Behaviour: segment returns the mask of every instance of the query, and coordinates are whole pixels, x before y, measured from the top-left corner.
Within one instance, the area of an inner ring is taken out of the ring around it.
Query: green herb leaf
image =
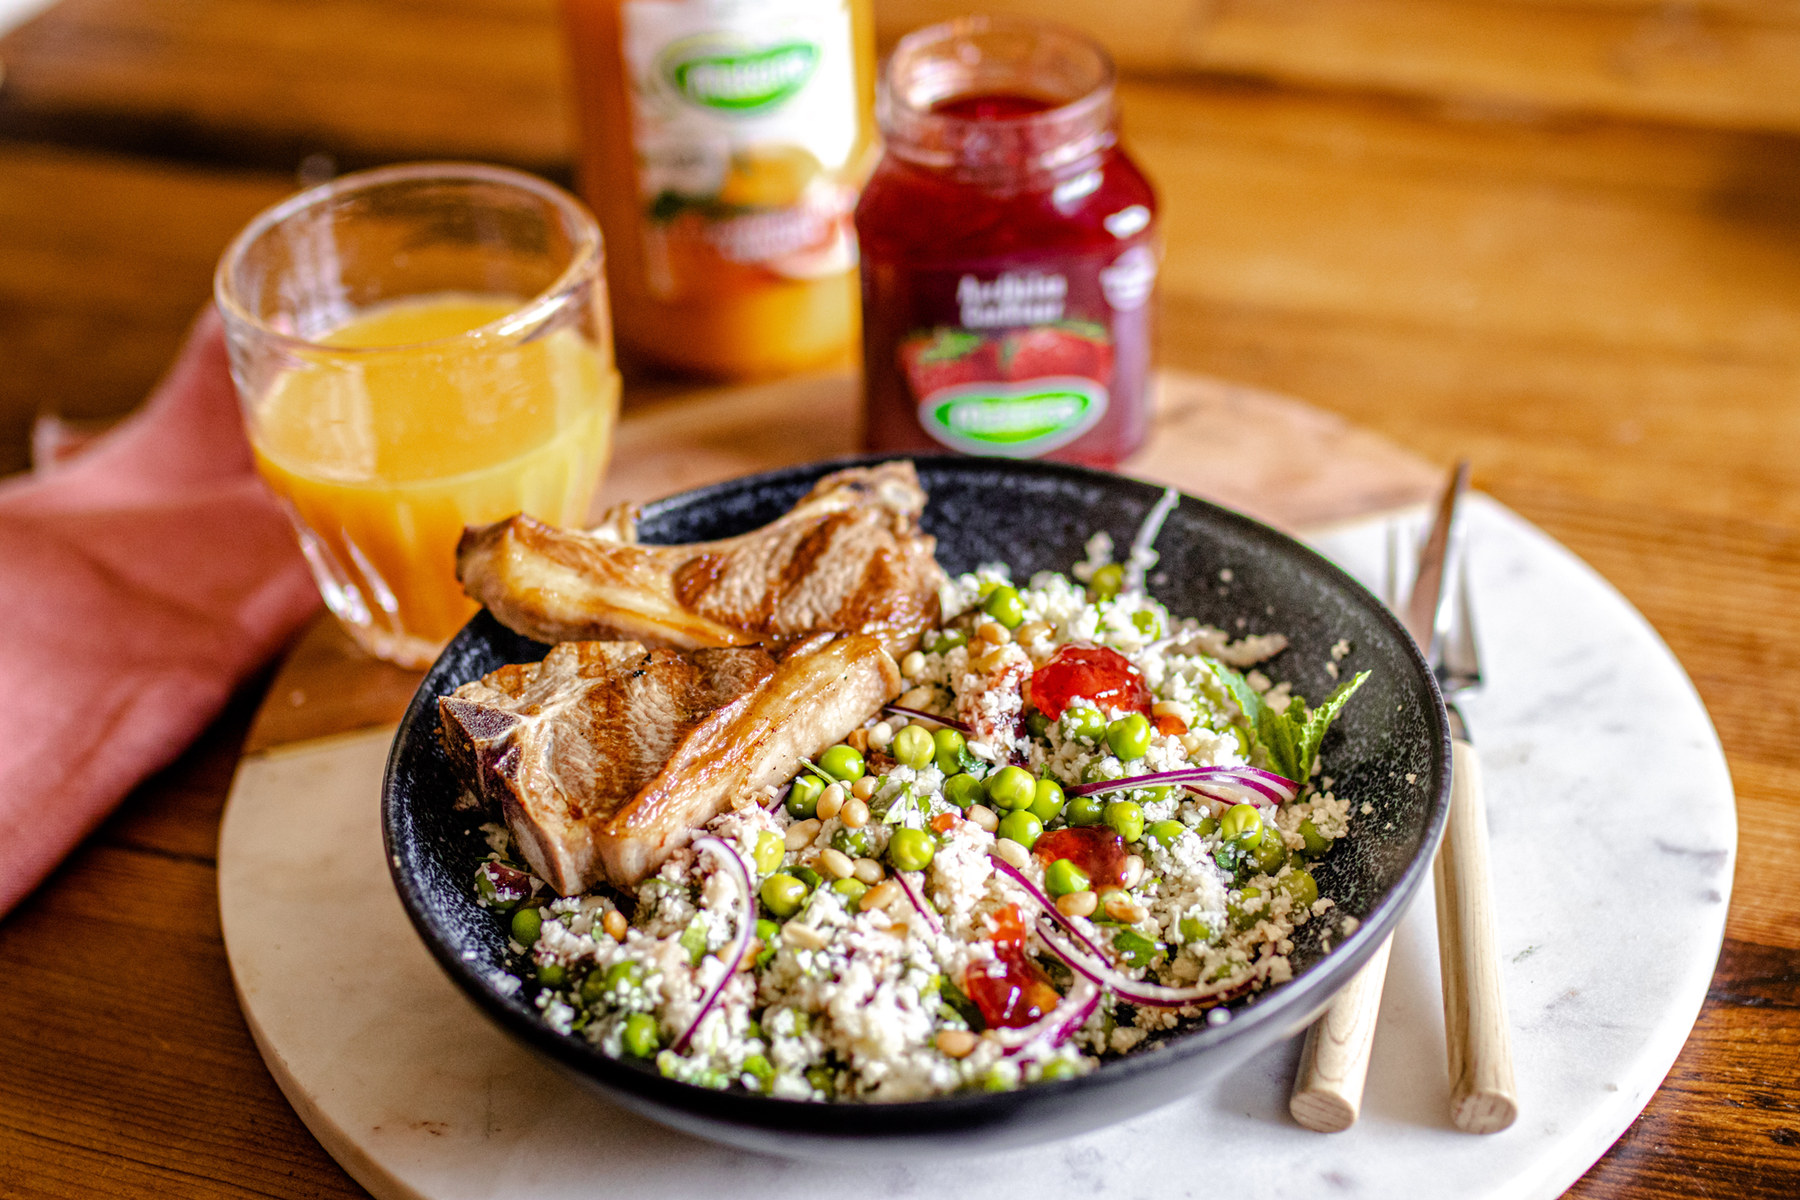
[[[951,1007],[964,1021],[972,1032],[981,1032],[986,1029],[986,1024],[980,1010],[968,996],[952,981],[945,979],[940,986],[939,993],[943,1001]]]
[[[697,967],[707,952],[708,947],[704,919],[697,914],[690,922],[679,938],[679,945],[687,951],[690,959],[690,966]]]
[[[1208,667],[1237,703],[1254,746],[1261,748],[1267,768],[1303,786],[1310,776],[1316,753],[1326,733],[1350,697],[1369,676],[1366,670],[1337,687],[1328,699],[1309,714],[1303,698],[1293,697],[1285,712],[1274,709],[1239,673],[1212,658],[1205,658]]]

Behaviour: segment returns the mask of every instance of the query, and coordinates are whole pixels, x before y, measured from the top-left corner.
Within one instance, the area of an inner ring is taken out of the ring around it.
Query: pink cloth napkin
[[[173,761],[219,712],[237,685],[280,650],[320,602],[286,519],[255,476],[233,389],[218,318],[210,309],[196,324],[176,363],[142,409],[67,462],[36,474],[0,481],[0,672],[12,714],[0,744],[0,915],[22,898],[143,779]]]

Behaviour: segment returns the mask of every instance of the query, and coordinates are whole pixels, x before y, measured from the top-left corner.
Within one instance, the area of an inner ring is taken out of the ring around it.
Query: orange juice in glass
[[[409,666],[426,666],[474,611],[455,578],[455,548],[464,526],[525,512],[556,524],[580,525],[608,457],[618,401],[597,226],[576,200],[541,180],[505,169],[463,164],[421,164],[353,174],[301,194],[257,217],[226,252],[215,279],[236,381],[258,469],[289,514],[328,606],[362,646],[382,658]]]

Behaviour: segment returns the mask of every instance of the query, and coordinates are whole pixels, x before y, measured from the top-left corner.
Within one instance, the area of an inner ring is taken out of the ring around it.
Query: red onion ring
[[[954,718],[941,716],[919,709],[893,704],[883,705],[883,711],[896,713],[933,722],[956,730],[966,735],[972,732],[971,725]]]
[[[1089,979],[1078,975],[1070,991],[1052,1011],[1032,1024],[1018,1029],[997,1029],[991,1034],[1003,1048],[1003,1055],[1009,1057],[1025,1051],[1040,1043],[1046,1043],[1046,1049],[1053,1049],[1061,1045],[1084,1025],[1100,1002],[1103,991]]]
[[[893,876],[914,909],[924,918],[934,935],[941,935],[944,931],[940,920],[925,902],[920,891],[916,890],[913,885],[907,878],[908,872],[896,872]],[[923,876],[921,872],[913,872],[911,874]]]
[[[1299,794],[1299,785],[1275,773],[1249,767],[1195,767],[1111,780],[1105,780],[1071,786],[1065,790],[1070,797],[1092,795],[1112,791],[1159,786],[1167,784],[1195,784],[1248,790],[1265,802],[1278,804],[1293,800]]]
[[[738,929],[727,954],[720,957],[726,969],[704,998],[695,1017],[673,1046],[675,1054],[685,1053],[691,1039],[722,993],[738,973],[748,949],[756,918],[756,913],[752,877],[741,856],[728,844],[719,838],[703,835],[694,839],[691,844],[698,855],[711,850],[721,859],[739,887]]]
[[[1030,897],[1051,917],[1066,928],[1072,936],[1096,956],[1105,958],[1099,948],[1055,906],[1053,901],[1019,870],[1003,860],[996,857],[990,859],[993,866],[1009,876],[1024,888]]]
[[[1208,984],[1177,988],[1132,980],[1108,964],[1102,956],[1090,956],[1062,937],[1056,930],[1040,921],[1036,931],[1047,947],[1079,975],[1129,1003],[1154,1007],[1214,1007],[1247,990],[1253,981],[1227,986]]]

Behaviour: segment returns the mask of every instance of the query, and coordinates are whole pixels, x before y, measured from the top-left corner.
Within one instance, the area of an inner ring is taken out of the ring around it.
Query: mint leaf
[[[1338,687],[1306,720],[1299,734],[1299,751],[1298,766],[1304,773],[1292,777],[1298,782],[1304,782],[1310,774],[1317,751],[1329,727],[1342,710],[1352,694],[1358,690],[1371,673],[1365,669]]]
[[[1366,670],[1342,684],[1310,715],[1302,697],[1293,697],[1285,711],[1275,710],[1240,674],[1216,660],[1205,658],[1207,665],[1237,703],[1254,744],[1262,749],[1267,768],[1303,786],[1310,776],[1314,760],[1324,736],[1348,700],[1369,676]]]

